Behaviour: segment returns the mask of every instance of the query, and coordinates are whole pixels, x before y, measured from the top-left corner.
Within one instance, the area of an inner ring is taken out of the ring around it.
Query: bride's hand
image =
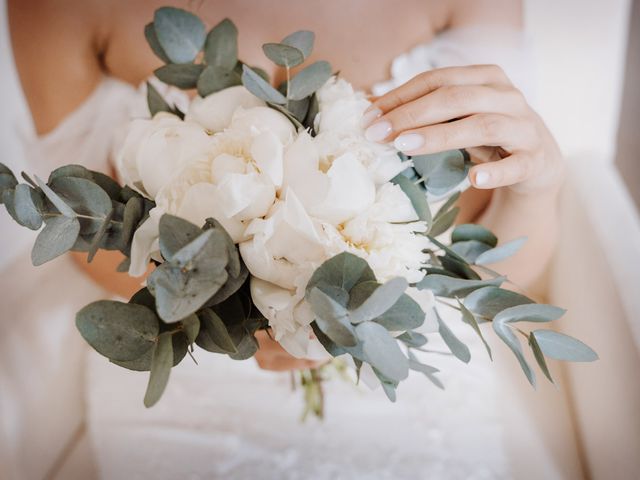
[[[281,345],[271,338],[266,331],[261,330],[255,333],[259,343],[259,348],[255,355],[255,358],[260,368],[267,370],[279,371],[298,370],[308,369],[317,367],[322,363],[319,362],[301,359],[294,357],[287,353]]]
[[[563,165],[560,150],[541,118],[530,108],[521,92],[514,87],[500,67],[493,64],[435,69],[418,75],[403,85],[376,99],[363,117],[366,137],[371,141],[386,142],[393,140],[397,149],[409,155],[428,154],[454,149],[466,148],[475,164],[469,173],[472,186],[483,189],[507,187],[520,193],[534,193],[558,187],[562,177]]]

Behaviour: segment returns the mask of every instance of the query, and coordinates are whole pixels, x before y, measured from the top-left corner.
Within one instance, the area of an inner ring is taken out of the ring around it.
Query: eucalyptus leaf
[[[554,383],[553,379],[548,368],[544,355],[534,335],[531,332],[529,335],[529,344],[532,350],[535,359],[543,373],[547,378],[550,382]]]
[[[475,290],[485,288],[488,286],[500,286],[506,279],[506,277],[500,277],[491,279],[479,280],[470,280],[451,277],[446,275],[428,274],[421,281],[416,284],[416,288],[423,290],[430,290],[437,296],[447,297],[464,296]]]
[[[109,229],[113,213],[113,209],[102,222],[102,224],[97,232],[95,233],[89,248],[88,253],[87,262],[91,263],[96,254],[100,247],[102,241],[106,234],[108,229]]]
[[[350,324],[348,311],[341,305],[315,286],[307,295],[306,298],[309,303],[314,314],[317,325],[331,340],[341,346],[349,347],[357,345],[357,340],[353,326]]]
[[[598,360],[598,356],[596,352],[588,346],[579,340],[570,336],[557,332],[549,330],[536,330],[531,333],[537,342],[544,355],[553,359],[576,362],[589,362]]]
[[[154,71],[155,76],[164,83],[175,86],[181,89],[189,89],[196,88],[200,76],[203,72],[206,66],[199,64],[169,64],[159,68]]]
[[[121,236],[123,244],[129,245],[137,227],[144,214],[144,203],[142,199],[137,197],[132,197],[126,203],[123,215]]]
[[[167,214],[164,214],[159,221],[159,244],[162,255],[166,260],[170,260],[177,252],[202,234],[202,230],[190,222],[179,217]]]
[[[456,192],[452,194],[440,208],[434,217],[434,221],[440,218],[446,213],[453,207],[460,197],[461,193],[460,191],[456,191]]]
[[[42,190],[45,195],[60,213],[66,217],[72,218],[76,218],[76,213],[47,185],[37,176],[35,176],[36,181],[38,185]]]
[[[241,276],[241,272],[243,267],[238,248],[231,237],[219,221],[213,218],[207,218],[205,222],[205,226],[202,228],[206,231],[213,230],[217,236],[218,236],[226,243],[228,255],[228,262],[227,269],[231,277],[237,277]]]
[[[438,332],[453,355],[464,363],[468,363],[472,357],[467,346],[457,338],[442,319],[436,310],[434,309],[439,329]]]
[[[473,224],[462,224],[455,227],[450,238],[452,242],[472,241],[477,241],[487,245],[490,247],[495,247],[498,241],[497,237],[490,231],[481,225]]]
[[[165,262],[154,270],[149,277],[147,282],[150,289],[156,298],[157,311],[161,319],[168,323],[176,322],[194,313],[224,285],[228,277],[226,267],[228,260],[226,245],[223,239],[212,231],[207,231],[175,253],[170,260]]]
[[[446,232],[454,223],[459,211],[459,207],[454,207],[442,215],[435,219],[429,231],[429,236],[438,236]]]
[[[383,326],[373,322],[364,322],[357,325],[355,329],[358,339],[362,342],[363,353],[368,363],[386,377],[393,381],[400,381],[408,377],[408,360],[402,352],[397,342]]]
[[[363,259],[353,254],[344,252],[333,257],[326,261],[319,267],[315,270],[308,283],[306,288],[307,294],[320,282],[330,285],[338,286],[348,292],[358,283],[368,281],[375,281],[376,279],[374,274],[367,262]]]
[[[300,100],[309,96],[325,84],[332,74],[331,67],[329,63],[325,61],[318,61],[306,67],[291,79],[289,90],[289,99],[294,100]],[[283,103],[281,102],[273,102],[276,103]]]
[[[250,68],[243,64],[242,83],[252,94],[265,101],[276,104],[285,104],[287,100],[282,94],[263,79],[263,78]]]
[[[173,365],[173,344],[171,334],[167,333],[163,333],[158,338],[158,342],[154,349],[151,362],[151,369],[149,381],[144,399],[144,405],[149,408],[157,403],[161,397],[168,383],[171,369]]]
[[[407,331],[397,337],[395,337],[409,347],[414,348],[418,348],[424,346],[428,341],[427,337],[419,333],[412,331]]]
[[[216,66],[226,71],[232,70],[235,66],[238,60],[238,32],[236,27],[232,21],[227,18],[216,25],[208,34],[206,38],[204,50],[204,56],[206,63],[210,66]]]
[[[171,7],[163,7],[155,11],[154,20],[153,24],[158,42],[171,62],[177,64],[185,64],[193,61],[204,45],[206,33],[204,24],[198,17],[184,10]]]
[[[205,97],[211,94],[230,87],[241,84],[241,78],[236,72],[217,65],[209,65],[201,73],[197,81],[197,85],[198,93],[201,97]]]
[[[482,341],[484,345],[491,360],[493,360],[492,356],[492,352],[490,347],[483,335],[476,319],[472,312],[458,299],[457,300],[458,305],[462,314],[462,320],[466,323],[472,327]]]
[[[387,397],[391,402],[395,402],[397,400],[397,396],[396,391],[397,385],[394,383],[386,381],[381,380],[380,384],[384,392]]]
[[[95,171],[89,171],[92,177],[94,182],[107,193],[109,197],[113,200],[120,200],[120,195],[122,188],[114,179],[107,175],[103,173]]]
[[[471,311],[485,319],[492,319],[500,312],[508,308],[518,305],[530,304],[535,303],[531,299],[518,293],[493,286],[487,286],[469,293],[464,300],[465,306]]]
[[[421,176],[424,182],[425,187],[429,193],[437,196],[445,194],[460,184],[466,178],[469,169],[464,152],[460,150],[453,150],[426,155],[412,156],[414,168]]]
[[[150,22],[145,26],[144,31],[145,37],[150,47],[156,56],[165,63],[170,63],[171,61],[160,44],[159,40],[158,40],[153,22]]]
[[[391,180],[394,183],[399,186],[411,202],[414,209],[418,217],[418,219],[427,223],[427,228],[430,228],[432,220],[431,214],[425,192],[412,181],[401,174],[399,174]]]
[[[151,117],[154,117],[157,113],[162,112],[167,112],[172,113],[172,108],[164,99],[153,85],[149,82],[146,83],[147,93],[147,103]]]
[[[502,311],[495,316],[494,321],[499,321],[512,323],[524,321],[529,322],[550,322],[559,319],[567,310],[551,305],[531,303],[527,304],[519,305],[508,308]]]
[[[99,353],[112,360],[121,361],[128,361],[137,359],[153,346],[159,331],[159,322],[154,312],[145,306],[113,301],[101,300],[90,304],[79,311],[76,316],[76,326],[85,340]]]
[[[291,46],[301,51],[305,59],[309,57],[313,49],[315,38],[315,34],[310,31],[303,31],[297,31],[291,34],[284,38],[281,42],[282,44]]]
[[[393,304],[387,308],[381,313],[372,318],[373,321],[383,326],[390,331],[406,331],[419,327],[424,323],[425,315],[419,304],[408,295],[402,293]],[[376,282],[369,281],[359,283],[350,291],[349,308],[356,309],[351,315],[351,321],[356,323],[353,317],[358,309],[369,299],[375,294],[378,296],[385,293],[385,291],[379,291],[382,287]]]
[[[34,266],[39,266],[63,254],[73,248],[80,232],[80,223],[76,217],[70,217],[60,216],[49,219],[44,228],[38,235],[34,244],[31,254],[32,262]]]
[[[203,309],[199,315],[202,325],[202,335],[207,337],[206,341],[212,343],[218,353],[237,353],[238,350],[229,333],[225,324],[215,311],[211,309]],[[212,351],[211,347],[206,349]]]
[[[150,348],[140,357],[136,359],[128,361],[123,361],[109,360],[114,364],[127,369],[135,371],[150,371],[154,348]],[[188,344],[187,336],[182,332],[177,332],[172,334],[173,354],[173,366],[178,365],[187,354]]]
[[[432,366],[420,363],[413,354],[409,353],[409,369],[419,372],[423,374],[437,387],[443,390],[446,389],[440,379],[435,376],[440,370]]]
[[[408,287],[408,282],[403,277],[396,277],[379,286],[354,310],[350,313],[350,321],[353,323],[359,323],[365,321],[369,321],[382,315],[394,305],[400,298]]]
[[[265,43],[262,47],[264,53],[271,61],[280,66],[287,67],[294,67],[304,62],[304,54],[297,48],[285,44],[271,43]]]
[[[15,191],[13,200],[14,204],[13,208],[16,216],[15,219],[19,224],[33,230],[39,230],[43,222],[41,212],[43,208],[43,200],[39,192],[26,184],[19,184],[15,187]]]
[[[94,179],[92,172],[85,167],[81,165],[73,164],[64,165],[53,170],[50,174],[47,182],[49,185],[58,178],[64,177],[68,177],[83,178],[88,180],[93,181]]]
[[[472,263],[481,255],[491,249],[491,246],[476,240],[467,240],[463,241],[459,241],[452,244],[450,248],[470,263]]]
[[[476,258],[475,263],[482,265],[496,263],[501,261],[513,255],[523,246],[526,241],[526,237],[522,237],[503,244],[481,254]]]
[[[516,357],[522,369],[531,385],[535,387],[536,383],[536,379],[534,371],[531,368],[524,356],[520,343],[511,329],[508,323],[502,322],[494,322],[492,324],[494,330],[498,336],[512,351]]]
[[[85,216],[80,219],[81,231],[83,235],[92,234],[96,233],[99,229],[103,221],[112,210],[112,202],[108,194],[100,187],[92,181],[84,178],[70,177],[60,177],[54,179],[51,183],[51,187],[64,201],[68,205],[79,215]]]

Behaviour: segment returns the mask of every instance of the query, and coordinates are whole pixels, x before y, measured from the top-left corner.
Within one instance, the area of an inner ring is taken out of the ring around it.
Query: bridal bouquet
[[[89,344],[113,363],[128,369],[151,372],[144,405],[156,404],[166,386],[171,368],[193,353],[194,347],[240,360],[253,356],[258,347],[254,332],[265,328],[293,356],[313,359],[348,358],[358,375],[375,378],[393,402],[398,385],[414,369],[442,388],[436,368],[419,362],[413,352],[423,349],[429,338],[418,331],[429,316],[452,354],[467,363],[471,354],[440,316],[436,307],[456,309],[492,354],[479,323],[490,322],[494,333],[511,348],[531,384],[536,378],[517,335],[521,335],[544,375],[552,380],[544,357],[577,361],[595,360],[595,352],[577,340],[549,329],[521,330],[521,322],[545,323],[558,319],[565,312],[556,306],[535,304],[531,299],[502,287],[507,280],[487,267],[518,250],[523,238],[498,245],[498,240],[489,230],[471,223],[452,227],[458,210],[455,205],[470,163],[464,150],[407,158],[388,145],[369,142],[364,136],[360,118],[371,102],[321,60],[292,73],[291,69],[304,63],[313,49],[314,33],[299,30],[279,42],[262,45],[265,55],[286,72],[286,80],[276,88],[269,83],[266,73],[237,59],[237,29],[226,19],[208,32],[199,18],[181,9],[160,8],[144,33],[154,53],[166,63],[154,73],[163,83],[198,93],[183,111],[166,100],[152,84],[146,84],[150,117],[132,120],[115,164],[123,186],[106,176],[75,164],[53,170],[47,181],[22,174],[22,183],[0,163],[0,198],[10,215],[21,225],[39,231],[32,253],[33,264],[38,266],[70,250],[87,252],[89,262],[99,249],[118,250],[127,258],[119,268],[140,277],[154,264],[144,286],[127,303],[105,300],[89,304],[77,314],[77,328]]]

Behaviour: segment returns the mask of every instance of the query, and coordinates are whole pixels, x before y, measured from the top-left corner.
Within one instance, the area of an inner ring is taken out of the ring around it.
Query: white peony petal
[[[222,201],[218,187],[216,185],[204,183],[199,183],[189,187],[185,193],[176,215],[189,221],[199,226],[204,224],[206,218],[212,217],[219,221],[227,231],[236,244],[241,241],[243,237],[245,226],[240,220],[226,216],[221,207]]]
[[[271,180],[274,186],[278,189],[282,186],[283,176],[283,145],[275,134],[269,131],[265,131],[256,136],[253,140],[251,148],[251,155],[262,173],[263,171]]]
[[[289,119],[282,114],[272,108],[259,106],[251,108],[240,108],[235,111],[232,118],[230,128],[243,131],[259,133],[267,131],[272,132],[280,140],[281,144],[286,145],[291,141],[296,132],[295,128]]]
[[[263,175],[255,173],[249,174],[229,174],[217,185],[219,202],[219,210],[227,217],[233,217],[237,215],[239,220],[247,220],[266,215],[275,199],[275,189],[272,183]]]
[[[329,186],[329,180],[326,175],[319,170],[319,157],[311,136],[305,132],[301,132],[296,139],[287,149],[284,156],[284,171],[283,190],[291,189],[307,209],[318,203],[322,199],[326,197]]]
[[[129,275],[135,277],[143,276],[146,272],[152,255],[159,250],[159,221],[161,217],[165,212],[157,207],[149,211],[149,216],[135,232],[132,240],[130,262]]]
[[[327,174],[330,182],[328,193],[323,201],[309,210],[311,215],[336,225],[346,221],[364,211],[374,203],[376,194],[375,185],[365,168],[352,154],[347,153],[334,160]]]
[[[193,99],[185,117],[186,121],[196,122],[211,132],[219,132],[226,128],[230,125],[233,114],[239,107],[246,108],[258,107],[266,105],[263,101],[253,95],[243,86],[235,86],[220,91],[203,98],[198,96]]]
[[[213,183],[219,183],[224,179],[226,175],[233,173],[239,173],[237,174],[245,173],[246,168],[246,164],[244,159],[228,153],[222,153],[214,158],[211,163],[211,179]]]

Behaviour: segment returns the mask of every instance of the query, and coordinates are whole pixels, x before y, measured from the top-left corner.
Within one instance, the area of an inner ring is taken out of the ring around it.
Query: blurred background
[[[536,95],[532,102],[556,136],[567,159],[570,171],[561,202],[562,232],[557,254],[549,272],[549,301],[568,309],[567,317],[561,323],[567,331],[580,332],[579,337],[598,351],[601,360],[594,365],[561,365],[570,401],[568,409],[576,428],[580,453],[591,478],[627,479],[640,477],[640,296],[640,32],[640,0],[526,0],[526,28],[532,38],[536,67]],[[14,170],[22,170],[23,161],[19,133],[15,128],[28,113],[19,92],[18,79],[6,74],[12,71],[9,58],[0,58],[0,159]],[[2,218],[0,241],[1,259],[12,258],[11,250],[25,244],[17,238],[33,234]],[[9,42],[8,32],[1,31],[0,42]]]

